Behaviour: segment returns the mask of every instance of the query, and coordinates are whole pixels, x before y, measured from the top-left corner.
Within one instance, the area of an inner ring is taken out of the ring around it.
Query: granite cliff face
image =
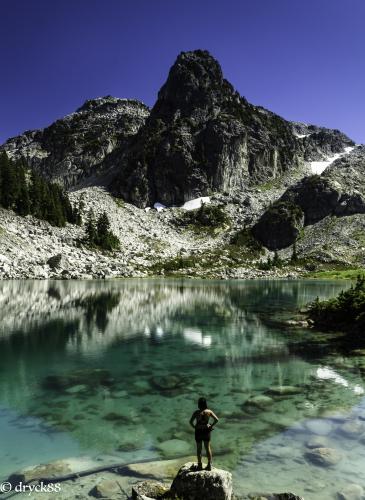
[[[121,157],[121,172],[112,187],[117,194],[141,207],[158,201],[168,205],[180,204],[190,199],[211,194],[217,191],[232,195],[247,186],[274,179],[295,170],[305,160],[323,159],[327,154],[343,151],[344,146],[353,144],[351,140],[339,132],[300,124],[293,124],[262,108],[251,105],[235,91],[231,84],[224,79],[219,63],[207,51],[195,51],[180,54],[171,69],[167,81],[161,89],[150,116],[133,140],[130,149]]]
[[[29,166],[37,171],[49,180],[57,182],[70,189],[81,181],[92,183],[99,183],[101,175],[106,172],[108,164],[105,160],[117,146],[126,148],[131,138],[143,124],[149,113],[149,109],[139,101],[115,98],[109,96],[86,101],[77,111],[55,122],[45,129],[26,132],[20,136],[9,139],[3,146],[9,156],[15,159],[23,158]]]

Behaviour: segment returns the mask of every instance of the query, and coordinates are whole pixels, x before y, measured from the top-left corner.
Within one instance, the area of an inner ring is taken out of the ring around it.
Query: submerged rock
[[[88,387],[84,384],[80,384],[71,387],[65,390],[66,393],[69,394],[78,394],[84,392],[88,390]]]
[[[192,451],[192,446],[185,441],[178,439],[171,439],[160,443],[157,447],[159,451],[161,451],[164,456],[169,457],[174,457],[172,456],[187,454]]]
[[[322,436],[314,436],[306,442],[306,447],[311,449],[316,448],[328,448],[329,446],[329,441],[326,437]]]
[[[198,471],[195,464],[191,463],[185,463],[181,468],[173,481],[171,488],[172,494],[182,500],[200,500],[204,499],[215,500],[231,500],[232,496],[232,476],[228,471],[213,468],[211,472],[206,470]]]
[[[72,471],[68,463],[64,461],[60,460],[46,464],[41,464],[37,466],[33,467],[29,467],[16,472],[12,474],[8,477],[8,481],[14,486],[20,483],[25,483],[34,480],[44,478],[56,477],[70,473]]]
[[[150,383],[152,387],[156,388],[162,391],[168,391],[175,390],[182,387],[186,385],[185,379],[179,375],[173,374],[172,375],[160,376],[155,376],[150,379]]]
[[[102,417],[103,419],[107,421],[123,423],[127,424],[130,423],[134,423],[134,421],[132,417],[123,413],[110,412]]]
[[[100,385],[105,386],[113,385],[114,380],[111,376],[109,371],[105,369],[86,369],[82,370],[78,370],[62,375],[50,375],[44,378],[42,386],[46,389],[64,391],[72,387],[83,385],[93,388]]]
[[[316,465],[327,467],[334,466],[342,460],[343,456],[340,452],[332,448],[316,448],[305,453],[306,458]]]
[[[245,405],[252,406],[259,408],[264,408],[269,406],[273,404],[275,402],[274,401],[271,397],[263,395],[258,395],[253,397],[252,397],[246,401]]]
[[[364,491],[363,487],[357,484],[349,484],[340,491],[337,494],[339,500],[362,500],[364,497]]]
[[[90,490],[89,495],[98,498],[103,498],[110,499],[119,497],[121,490],[121,486],[117,480],[107,480],[103,479]]]
[[[319,419],[314,419],[308,421],[304,424],[307,429],[314,434],[316,434],[321,436],[325,436],[329,434],[333,429],[333,427],[332,423],[325,420]]]
[[[358,420],[352,420],[354,421],[349,421],[345,423],[339,427],[339,432],[346,437],[350,439],[358,439],[361,437],[365,430],[365,426],[363,423]]]

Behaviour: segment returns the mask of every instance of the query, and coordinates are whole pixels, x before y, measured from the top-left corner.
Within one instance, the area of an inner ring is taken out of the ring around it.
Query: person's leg
[[[197,453],[198,467],[202,468],[202,441],[197,441]]]
[[[204,444],[208,460],[207,470],[208,469],[209,470],[211,469],[212,461],[212,452],[210,444],[210,441],[204,441]]]

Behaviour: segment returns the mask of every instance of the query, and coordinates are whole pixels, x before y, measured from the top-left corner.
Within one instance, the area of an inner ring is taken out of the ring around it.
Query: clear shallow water
[[[362,428],[351,439],[340,430],[343,424],[365,415],[363,396],[362,357],[342,358],[338,353],[312,347],[328,345],[328,336],[285,326],[283,320],[290,318],[295,310],[315,298],[332,296],[349,285],[343,282],[317,281],[236,281],[232,282],[157,280],[127,280],[121,281],[61,282],[0,282],[0,478],[22,467],[65,457],[90,455],[96,457],[108,456],[120,461],[194,454],[194,441],[188,422],[198,396],[204,395],[221,419],[213,435],[213,448],[217,452],[216,465],[232,470],[237,491],[294,491],[308,499],[334,498],[334,493],[350,482],[365,485],[365,458]],[[307,440],[324,431],[331,447],[342,450],[344,457],[335,467],[324,468],[314,465],[305,457]],[[251,405],[252,398],[265,395],[271,386],[296,386],[296,393],[283,397],[272,394],[268,405]]]

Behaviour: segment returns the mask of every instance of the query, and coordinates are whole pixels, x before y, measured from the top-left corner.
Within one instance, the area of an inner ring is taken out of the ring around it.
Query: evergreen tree
[[[74,211],[75,215],[74,216],[75,221],[74,223],[80,226],[82,226],[82,216],[85,205],[84,201],[81,199],[77,208],[75,206]]]
[[[30,202],[29,191],[27,183],[26,176],[25,168],[21,164],[17,173],[18,181],[18,195],[15,204],[15,209],[18,214],[22,216],[25,216],[29,214],[31,209]]]
[[[291,262],[296,263],[298,260],[296,244],[296,240],[293,244],[291,260]]]
[[[110,229],[110,222],[107,215],[105,211],[99,216],[99,217],[97,221],[97,244],[102,247],[104,245],[108,238]]]
[[[43,218],[42,210],[41,205],[42,207],[42,195],[43,191],[42,189],[41,178],[33,171],[32,171],[30,179],[29,196],[30,198],[31,214],[38,218]]]
[[[280,267],[282,263],[282,262],[278,254],[277,250],[275,250],[274,255],[272,262],[272,266],[275,267]]]
[[[86,226],[86,238],[89,245],[93,246],[97,244],[97,233],[95,223],[94,214],[92,210],[93,209],[90,209],[88,215]]]
[[[23,161],[15,162],[9,159],[5,153],[0,153],[0,204],[5,208],[12,209],[20,215],[24,216],[30,214],[41,219],[45,219],[53,225],[60,226],[64,226],[66,222],[74,222],[75,215],[68,197],[64,191],[59,185],[46,181],[33,171],[28,175],[26,166]]]
[[[1,202],[3,207],[10,209],[14,207],[18,194],[18,190],[16,170],[15,166],[13,162],[7,158],[5,154],[5,158],[2,163],[1,182]]]

